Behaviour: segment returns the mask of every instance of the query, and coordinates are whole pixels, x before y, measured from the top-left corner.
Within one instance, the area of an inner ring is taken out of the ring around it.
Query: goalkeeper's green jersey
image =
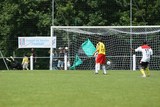
[[[96,47],[98,54],[104,54],[104,56],[106,51],[104,43],[100,42],[98,42]]]

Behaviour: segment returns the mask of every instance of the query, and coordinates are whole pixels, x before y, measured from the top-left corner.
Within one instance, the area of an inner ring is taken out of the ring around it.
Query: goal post
[[[138,64],[141,57],[141,53],[137,53],[136,52],[136,56],[133,56],[134,53],[131,50],[131,48],[136,48],[141,45],[143,41],[147,41],[148,43],[153,49],[154,54],[151,60],[150,67],[152,69],[159,69],[160,57],[159,58],[160,48],[160,26],[51,26],[51,37],[56,35],[57,41],[57,49],[55,50],[59,51],[58,48],[61,47],[68,47],[68,53],[67,60],[70,61],[71,65],[73,64],[74,60],[76,54],[80,55],[79,56],[83,61],[84,62],[75,69],[78,69],[83,70],[94,69],[94,65],[95,61],[94,62],[94,57],[90,58],[88,58],[84,55],[81,52],[81,48],[80,48],[82,44],[86,39],[90,39],[95,46],[98,41],[97,41],[99,37],[102,37],[105,43],[106,47],[106,57],[112,61],[112,65],[109,69],[117,70],[121,69],[122,70],[136,70],[137,67],[138,69]],[[50,69],[52,65],[52,58],[50,54]],[[67,65],[68,61],[65,61],[65,65]]]

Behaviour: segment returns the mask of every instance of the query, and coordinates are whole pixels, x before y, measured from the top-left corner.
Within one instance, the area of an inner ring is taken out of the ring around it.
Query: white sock
[[[105,65],[102,65],[102,69],[104,74],[107,74]]]
[[[97,69],[100,70],[100,63],[97,63]]]
[[[99,67],[98,68],[98,63],[96,63],[95,66],[95,73],[98,73]]]

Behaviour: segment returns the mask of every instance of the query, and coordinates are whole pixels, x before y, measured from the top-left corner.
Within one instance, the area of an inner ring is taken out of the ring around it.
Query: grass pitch
[[[0,71],[0,107],[160,107],[160,71],[151,71],[151,77],[147,78],[142,78],[139,71],[109,71],[109,75],[103,75],[101,70],[98,75],[94,75],[93,71]]]

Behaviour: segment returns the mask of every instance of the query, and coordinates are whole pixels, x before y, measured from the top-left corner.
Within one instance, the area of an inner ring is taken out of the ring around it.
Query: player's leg
[[[150,72],[148,64],[150,63],[146,62],[146,69],[145,67],[146,72],[146,76],[149,77],[150,76]]]
[[[9,62],[10,62],[12,61],[7,58],[5,59]]]
[[[14,60],[13,56],[10,56],[10,57],[12,60],[13,62]]]
[[[26,63],[26,70],[29,70],[28,65],[28,63]]]
[[[150,75],[150,71],[148,66],[146,69],[146,76],[149,77]]]
[[[21,65],[23,66],[23,70],[25,70],[25,64]]]
[[[107,75],[105,74],[107,74],[106,69],[106,65],[105,67],[106,63],[106,57],[107,56],[103,55],[101,57],[101,62],[100,62],[102,66],[103,74]]]
[[[104,74],[106,75],[107,74],[106,69],[106,67],[103,63],[102,67],[103,73]]]
[[[64,61],[61,61],[61,70],[64,70]]]
[[[140,70],[142,74],[142,77],[146,77],[146,76],[145,72],[143,68],[140,69]]]
[[[52,66],[52,70],[55,70],[56,68],[56,63],[57,62],[53,61]]]
[[[144,65],[145,65],[143,61],[142,63],[141,61],[140,66],[141,64],[140,71],[142,73],[142,77],[146,77],[146,75],[144,69],[145,68]]]
[[[57,65],[58,69],[60,69],[60,62],[62,61],[58,60],[58,64]]]
[[[98,74],[98,72],[100,69],[100,63],[96,63],[95,68],[95,74]]]
[[[99,55],[98,55],[95,62],[96,62],[95,67],[95,74],[98,74],[98,72],[100,69],[100,60],[101,60]]]

